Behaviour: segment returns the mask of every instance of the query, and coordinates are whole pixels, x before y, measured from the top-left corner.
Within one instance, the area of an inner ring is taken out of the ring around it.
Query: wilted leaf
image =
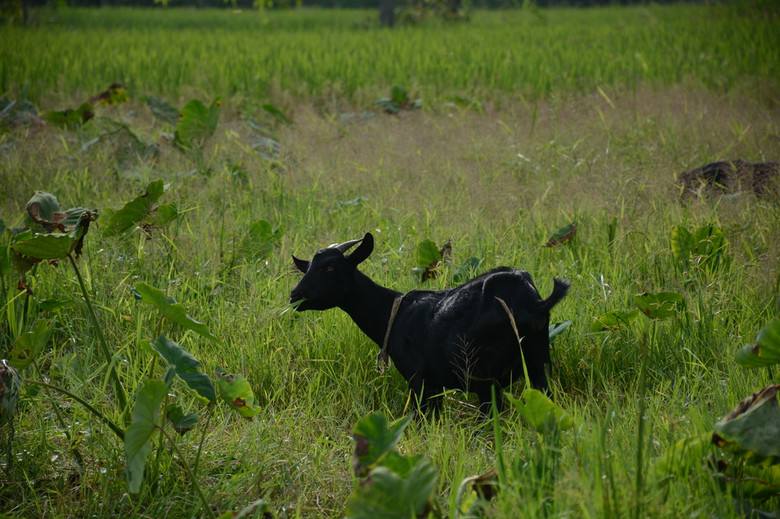
[[[33,196],[27,203],[25,208],[28,215],[28,227],[34,223],[39,225],[47,232],[58,230],[64,232],[65,230],[61,223],[65,217],[65,213],[61,211],[60,205],[57,199],[53,194],[46,192],[36,191]]]
[[[553,429],[567,430],[574,427],[574,422],[567,412],[551,400],[543,393],[536,389],[530,388],[526,388],[518,399],[507,393],[505,394],[508,399],[519,412],[522,418],[532,427],[539,432],[543,433]]]
[[[561,244],[566,243],[572,240],[576,234],[577,227],[575,223],[571,223],[557,230],[548,240],[545,245],[545,247],[553,247]]]
[[[716,445],[740,452],[745,452],[748,458],[756,458],[760,460],[771,458],[776,462],[780,459],[780,406],[778,402],[778,393],[780,389],[780,385],[771,385],[742,401],[736,409],[715,424],[714,428],[713,441]]]
[[[171,321],[183,327],[191,330],[206,338],[219,342],[217,338],[212,334],[204,323],[197,321],[188,315],[183,305],[172,298],[167,296],[160,290],[145,283],[138,283],[135,287],[136,292],[141,296],[142,301],[155,306],[162,315]]]
[[[177,374],[189,387],[208,400],[212,402],[216,400],[216,395],[214,387],[210,378],[200,371],[200,362],[179,345],[163,336],[159,336],[152,344],[153,348],[171,365],[175,368]]]
[[[221,102],[217,97],[208,108],[198,100],[193,100],[189,102],[183,107],[179,118],[176,125],[174,142],[181,148],[186,150],[195,147],[202,146],[207,139],[213,135],[218,124]]]
[[[747,345],[738,350],[736,357],[737,363],[745,367],[762,367],[769,366],[780,363],[780,318],[775,318],[766,325],[759,333],[757,337],[756,344]]]
[[[146,96],[144,99],[155,117],[174,126],[179,118],[179,111],[164,100],[153,96]]]
[[[425,517],[430,505],[429,501],[435,487],[437,478],[437,472],[434,466],[426,459],[420,458],[404,478],[383,465],[372,470],[364,483],[357,487],[347,504],[346,518],[351,519],[405,519]]]
[[[8,354],[8,359],[10,363],[18,369],[24,369],[36,359],[44,349],[51,335],[52,330],[51,325],[48,321],[42,320],[38,320],[32,328],[32,329],[23,333],[17,338]]]
[[[634,296],[634,303],[641,312],[651,319],[664,319],[675,316],[685,309],[685,300],[681,294],[670,292],[661,292],[657,293],[644,293]]]
[[[353,437],[355,441],[355,456],[354,467],[356,474],[363,475],[386,454],[392,450],[399,440],[404,430],[410,421],[410,417],[403,417],[389,424],[386,417],[380,413],[372,413],[358,421],[353,431]]]
[[[178,217],[179,215],[176,205],[172,204],[163,204],[154,209],[148,220],[149,224],[158,228],[166,226]]]
[[[120,209],[116,211],[106,211],[106,215],[107,223],[103,231],[105,236],[112,236],[124,233],[132,228],[148,216],[153,210],[158,200],[164,193],[166,189],[162,180],[158,180],[150,183],[143,194],[139,196],[127,203]]]
[[[182,435],[191,430],[197,425],[198,417],[197,413],[193,413],[185,414],[181,407],[177,404],[167,405],[165,416],[170,421],[176,432]]]
[[[613,330],[626,325],[632,320],[640,314],[636,308],[631,310],[620,310],[608,312],[597,316],[593,321],[590,327],[591,331],[596,332],[611,330]]]
[[[549,327],[548,333],[549,341],[551,342],[559,335],[568,329],[572,324],[572,320],[567,320],[562,322],[551,324]]]
[[[246,418],[254,417],[260,413],[260,408],[255,405],[255,397],[252,389],[249,383],[243,376],[236,374],[228,374],[218,368],[216,372],[217,378],[217,385],[220,397],[225,401],[242,416]]]
[[[5,359],[0,359],[0,426],[12,421],[15,416],[21,384],[21,380],[15,368]]]
[[[74,129],[79,127],[94,117],[94,108],[91,103],[85,102],[75,109],[67,109],[60,111],[49,111],[43,115],[43,119],[51,124],[64,129]]]
[[[267,103],[262,105],[263,110],[264,110],[278,120],[286,124],[291,124],[292,122],[280,109],[271,103]]]
[[[161,380],[147,380],[138,392],[132,414],[131,423],[125,433],[124,442],[127,463],[126,474],[130,493],[138,493],[142,484],[146,458],[152,449],[151,437],[160,423],[160,406],[167,393],[167,385]]]
[[[112,83],[107,89],[92,97],[89,101],[91,103],[101,103],[107,105],[112,105],[126,102],[129,98],[126,88],[122,85],[118,83]]]

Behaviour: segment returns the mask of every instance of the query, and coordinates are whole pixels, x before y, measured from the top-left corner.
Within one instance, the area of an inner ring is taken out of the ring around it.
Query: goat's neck
[[[348,301],[340,306],[352,319],[361,331],[381,347],[383,341],[394,300],[400,293],[377,284],[368,277],[355,269],[355,289],[347,296]]]

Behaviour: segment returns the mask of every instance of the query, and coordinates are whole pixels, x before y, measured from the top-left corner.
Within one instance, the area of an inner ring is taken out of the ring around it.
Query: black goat
[[[569,285],[555,278],[553,292],[546,300],[541,298],[528,273],[507,267],[499,267],[453,289],[438,291],[415,290],[405,294],[380,286],[358,270],[357,266],[371,254],[374,246],[373,236],[368,232],[363,238],[319,250],[310,261],[293,258],[296,267],[305,274],[290,294],[290,303],[297,303],[297,310],[322,310],[338,307],[347,312],[362,331],[382,348],[379,356],[389,355],[423,408],[440,405],[439,396],[446,387],[476,392],[483,410],[489,409],[493,386],[497,400],[501,398],[501,388],[522,377],[524,358],[532,386],[547,391],[546,365],[550,363],[548,330],[550,310],[566,295]],[[359,243],[359,247],[347,256],[346,251]],[[519,347],[515,326],[521,339]],[[509,319],[508,310],[512,312],[513,322]]]

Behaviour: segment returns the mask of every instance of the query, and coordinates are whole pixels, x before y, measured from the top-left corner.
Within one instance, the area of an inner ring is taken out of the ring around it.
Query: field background
[[[44,110],[72,107],[116,81],[128,86],[130,102],[102,109],[97,118],[75,132],[33,125],[0,133],[0,214],[7,224],[20,223],[25,204],[35,190],[51,191],[65,207],[119,208],[159,177],[171,185],[163,200],[176,203],[183,216],[149,241],[140,231],[123,238],[102,237],[100,222],[90,231],[81,263],[129,395],[143,382],[138,373],[163,374],[147,344],[158,320],[155,312],[135,300],[130,288],[140,280],[168,291],[222,340],[218,347],[193,334],[171,333],[211,371],[218,367],[247,376],[259,398],[262,414],[249,422],[220,407],[209,423],[199,479],[216,511],[235,510],[262,496],[280,517],[340,517],[353,487],[351,430],[357,419],[376,409],[396,418],[408,411],[404,380],[392,369],[379,376],[375,369],[376,347],[339,311],[297,314],[283,311],[298,276],[291,270],[290,254],[307,257],[322,246],[373,232],[378,245],[361,269],[380,283],[402,290],[453,286],[451,271],[423,285],[412,275],[416,245],[424,239],[453,240],[453,269],[473,255],[483,260],[480,271],[506,264],[530,271],[543,294],[550,293],[553,275],[571,280],[572,292],[554,311],[552,320],[574,323],[553,345],[555,400],[579,420],[577,429],[564,434],[556,477],[524,471],[540,440],[511,410],[503,416],[503,456],[518,468],[490,508],[493,517],[606,517],[630,513],[636,471],[639,344],[649,341],[645,473],[676,440],[706,432],[741,399],[771,382],[767,371],[737,367],[733,353],[780,310],[780,211],[776,202],[744,195],[680,204],[674,177],[684,170],[719,159],[776,160],[780,157],[780,16],[748,7],[680,5],[619,8],[476,11],[469,23],[377,29],[373,12],[310,10],[259,13],[206,10],[39,10],[31,27],[0,27],[0,89],[13,99],[28,99]],[[0,487],[0,511],[11,517],[188,517],[202,513],[185,475],[166,453],[158,480],[137,496],[127,494],[122,446],[81,408],[58,396],[28,391],[23,394],[14,468]],[[110,413],[110,384],[72,272],[61,266],[39,268],[34,287],[37,296],[73,300],[55,316],[56,332],[40,364],[47,377]],[[427,455],[440,470],[435,498],[451,516],[460,480],[496,464],[493,424],[481,419],[466,394],[448,394],[441,418],[414,421],[399,446],[403,452]],[[700,468],[664,487],[649,478],[644,497],[645,517],[740,517],[729,495],[720,490],[707,470]],[[172,127],[152,117],[144,95],[161,96],[179,108],[189,99],[223,99],[219,126],[199,162],[170,146]],[[669,243],[674,225],[719,224],[728,239],[730,263],[692,283],[675,265]],[[685,315],[659,324],[654,334],[644,317],[618,332],[592,333],[588,327],[596,314],[629,307],[632,295],[645,291],[679,291],[688,300]],[[119,160],[120,141],[95,138],[106,130],[100,119],[120,120],[161,151],[156,159]],[[280,241],[266,258],[231,260],[250,223],[261,218],[284,230]],[[424,109],[386,116],[373,102],[403,84]],[[61,408],[87,464],[80,477],[51,402]],[[557,248],[542,247],[551,232],[574,220],[579,228],[573,243]],[[183,454],[193,457],[200,435],[190,433],[178,441]],[[286,125],[261,108],[271,102],[293,121]],[[11,345],[10,329],[2,320],[0,354]],[[279,142],[279,154],[269,159],[264,137]],[[616,241],[608,247],[608,226],[616,220]],[[186,406],[198,407],[187,392],[176,397]]]

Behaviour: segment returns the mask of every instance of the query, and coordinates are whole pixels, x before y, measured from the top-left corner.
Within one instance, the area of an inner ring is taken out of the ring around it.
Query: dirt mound
[[[752,163],[738,159],[731,161],[724,161],[714,162],[682,173],[678,178],[678,183],[682,190],[682,197],[694,195],[717,195],[749,191],[760,197],[777,196],[780,185],[780,162],[774,162]]]

